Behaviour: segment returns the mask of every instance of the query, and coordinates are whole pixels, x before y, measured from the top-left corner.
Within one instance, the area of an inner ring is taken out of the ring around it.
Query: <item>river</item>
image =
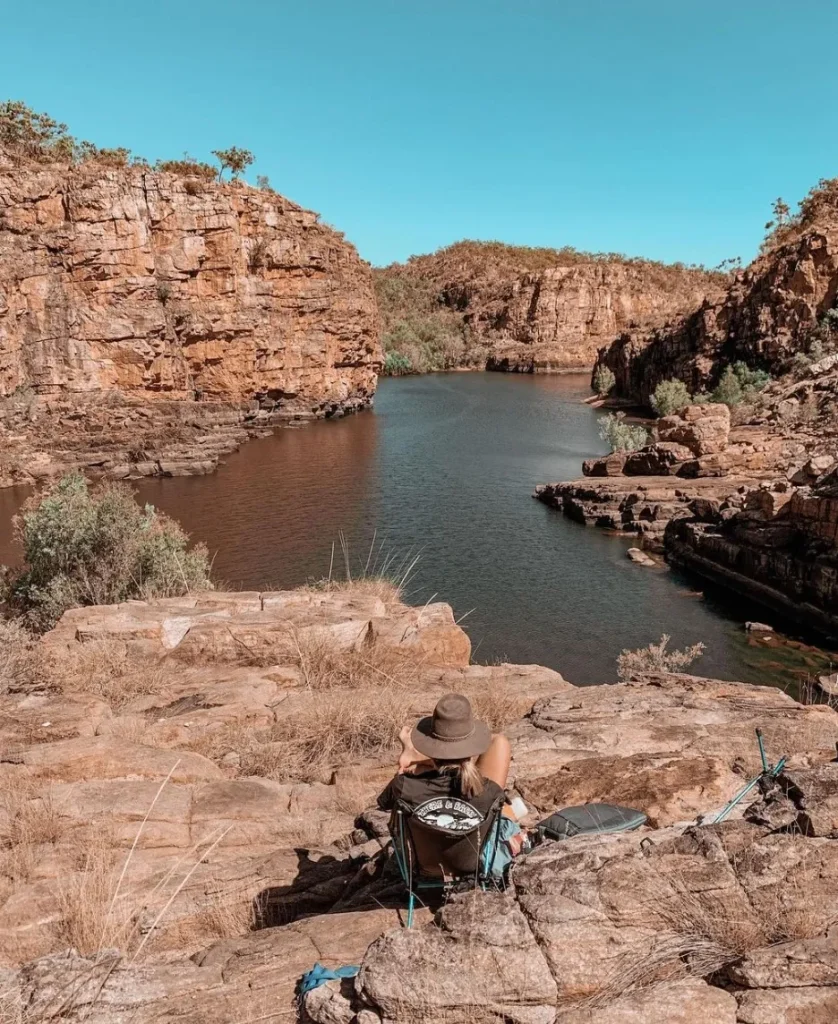
[[[589,393],[586,376],[461,373],[381,380],[374,410],[333,422],[319,422],[249,443],[212,476],[145,480],[137,486],[140,497],[179,519],[195,540],[204,540],[215,554],[214,575],[232,589],[288,588],[327,575],[335,543],[334,572],[343,572],[338,537],[345,535],[353,573],[390,558],[393,566],[419,556],[406,590],[411,604],[435,598],[450,602],[472,639],[476,662],[503,661],[549,664],[577,685],[614,681],[616,658],[622,649],[644,646],[668,632],[675,647],[703,641],[707,651],[692,670],[717,677],[784,684],[797,655],[761,649],[743,630],[744,618],[765,615],[741,602],[706,595],[676,572],[637,566],[626,557],[629,540],[571,522],[530,497],[536,483],[581,476],[581,460],[605,451],[597,429],[597,412],[580,402]],[[0,492],[0,561],[11,558],[8,521],[21,498],[20,492]]]

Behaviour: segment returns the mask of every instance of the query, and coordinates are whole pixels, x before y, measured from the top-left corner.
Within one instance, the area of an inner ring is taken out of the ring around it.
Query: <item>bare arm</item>
[[[398,763],[398,774],[411,774],[415,772],[432,766],[433,761],[416,750],[411,741],[412,730],[410,726],[404,726],[399,734],[402,750]]]

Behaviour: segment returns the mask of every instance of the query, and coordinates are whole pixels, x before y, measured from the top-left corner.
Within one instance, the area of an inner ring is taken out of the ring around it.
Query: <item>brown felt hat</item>
[[[472,708],[468,698],[459,694],[448,694],[439,699],[432,716],[421,719],[412,732],[411,739],[416,750],[434,759],[445,760],[459,760],[482,754],[487,750],[491,742],[491,733],[487,725],[474,719]]]

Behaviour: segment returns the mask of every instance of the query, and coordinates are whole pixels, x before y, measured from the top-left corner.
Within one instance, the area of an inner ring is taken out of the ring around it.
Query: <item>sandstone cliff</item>
[[[238,426],[301,415],[327,415],[366,406],[374,393],[380,360],[376,309],[369,268],[339,233],[320,223],[317,215],[270,191],[130,166],[111,168],[93,159],[76,166],[30,162],[19,167],[0,160],[0,394],[11,396],[3,411],[12,413],[11,435],[29,434],[48,456],[51,443],[72,433],[82,454],[94,445],[105,450],[131,417],[133,444],[116,438],[110,448],[160,453],[143,430],[144,418],[154,421],[156,434],[189,444],[198,436],[182,429],[184,420],[213,424],[220,412]],[[151,410],[150,417],[137,416],[137,408]]]
[[[534,249],[491,243],[461,242],[437,252],[375,271],[377,292],[383,316],[385,348],[405,353],[417,368],[441,369],[461,365],[524,372],[589,369],[599,348],[620,331],[668,317],[696,305],[718,290],[724,276],[676,265],[671,266],[609,254],[585,254],[570,250]]]
[[[795,352],[806,352],[819,338],[819,328],[838,300],[838,179],[820,183],[801,204],[801,212],[747,269],[737,272],[725,294],[707,299],[670,324],[650,330],[624,330],[617,339],[599,351],[597,365],[605,364],[615,373],[617,394],[647,403],[658,382],[673,378],[682,379],[693,392],[714,384],[722,367],[738,359],[778,374],[788,368]],[[838,327],[838,321],[831,317],[824,333],[829,344],[829,326]]]

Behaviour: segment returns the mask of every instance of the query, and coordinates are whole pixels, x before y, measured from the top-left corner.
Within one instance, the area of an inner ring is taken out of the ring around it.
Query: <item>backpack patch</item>
[[[413,819],[426,827],[449,834],[465,834],[473,831],[484,822],[484,816],[472,805],[464,800],[452,797],[440,797],[427,800],[415,808],[412,815]]]

